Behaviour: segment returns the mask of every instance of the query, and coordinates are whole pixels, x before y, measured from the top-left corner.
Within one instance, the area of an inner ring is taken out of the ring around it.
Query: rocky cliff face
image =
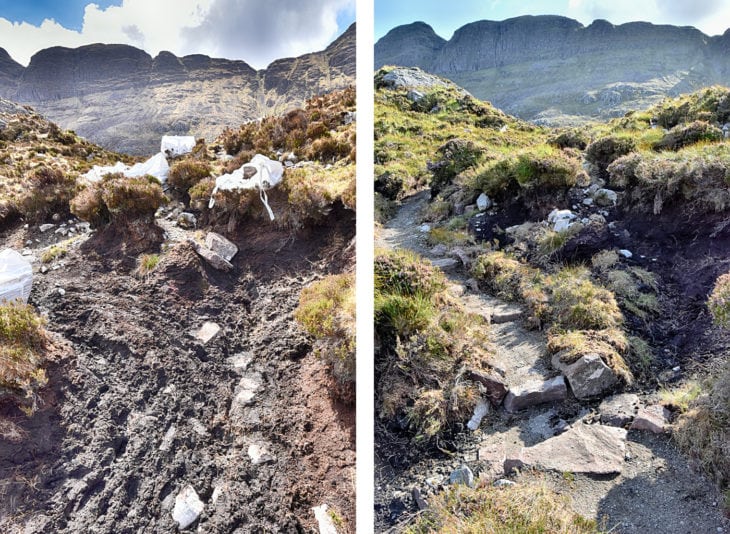
[[[0,48],[0,96],[32,106],[53,121],[107,148],[134,154],[148,154],[159,150],[159,137],[165,134],[194,135],[211,140],[227,126],[234,127],[245,121],[279,113],[291,107],[300,106],[311,96],[352,85],[355,79],[355,24],[323,51],[275,61],[266,69],[257,71],[244,62],[193,55],[178,57],[169,52],[162,52],[153,58],[144,51],[125,45],[89,45],[74,49],[55,47],[43,50],[34,55],[27,69],[12,60],[5,50]]]
[[[557,16],[523,16],[499,22],[481,21],[468,24],[457,30],[450,40],[440,44],[436,35],[428,41],[432,46],[419,46],[415,55],[410,48],[411,43],[420,42],[434,30],[421,22],[393,29],[375,45],[375,67],[390,64],[419,67],[450,78],[479,98],[490,100],[506,111],[527,119],[561,123],[579,122],[587,117],[610,117],[653,104],[666,95],[674,95],[708,85],[729,83],[730,63],[730,31],[723,36],[709,37],[696,29],[636,22],[615,26],[604,20],[597,20],[587,27],[574,20]]]

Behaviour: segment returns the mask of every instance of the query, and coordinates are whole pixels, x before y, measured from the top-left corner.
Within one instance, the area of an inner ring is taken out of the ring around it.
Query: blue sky
[[[449,39],[455,30],[467,23],[479,20],[502,20],[521,15],[553,14],[566,16],[577,20],[586,25],[599,17],[616,24],[639,20],[656,23],[694,26],[710,35],[722,34],[730,24],[730,0],[417,0],[375,0],[375,39],[380,38],[395,26],[420,20],[429,23],[442,38]]]
[[[263,68],[276,59],[322,50],[344,31],[355,19],[355,0],[69,0],[0,0],[0,45],[18,62],[27,65],[32,55],[39,50],[52,46],[76,47],[97,42],[128,44],[143,49],[153,56],[164,50],[180,55],[200,53],[215,57],[244,60],[255,68]]]
[[[0,0],[0,16],[17,23],[26,22],[38,26],[47,18],[53,19],[68,29],[81,31],[85,6],[91,2],[87,0],[67,0],[63,1],[45,0]],[[121,0],[93,0],[93,2],[103,9],[111,5],[121,5]]]

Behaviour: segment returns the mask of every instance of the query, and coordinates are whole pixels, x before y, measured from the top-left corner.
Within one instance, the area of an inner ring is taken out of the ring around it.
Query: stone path
[[[519,483],[535,477],[562,493],[571,495],[578,513],[604,521],[607,530],[629,534],[663,533],[682,534],[730,532],[730,522],[719,513],[719,495],[711,483],[690,469],[686,460],[675,449],[668,436],[602,425],[594,412],[598,403],[580,403],[572,398],[514,410],[512,416],[500,407],[501,417],[484,422],[474,435],[481,436],[479,451],[463,449],[459,458],[445,458],[441,467],[431,458],[400,476],[404,485],[418,479],[420,469],[443,474],[459,461],[476,468],[481,475],[493,478],[504,476],[505,468],[537,468],[512,477]],[[496,349],[495,366],[515,394],[535,395],[530,386],[541,387],[558,375],[547,360],[544,336],[539,332],[526,330],[521,323],[522,308],[468,288],[468,275],[458,266],[442,262],[449,267],[443,271],[453,285],[452,292],[459,296],[468,311],[490,318],[490,329]],[[428,201],[430,192],[425,191],[404,200],[396,216],[376,231],[376,248],[406,248],[418,253],[438,266],[445,257],[433,254],[426,240],[419,214]],[[397,481],[389,481],[381,487],[397,487]],[[423,481],[423,488],[433,484],[433,478]]]

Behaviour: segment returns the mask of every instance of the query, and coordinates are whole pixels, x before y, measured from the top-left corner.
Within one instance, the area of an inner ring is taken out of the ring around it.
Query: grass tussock
[[[155,270],[161,259],[160,254],[141,254],[137,260],[137,265],[134,271],[134,275],[138,278],[145,278],[151,274]]]
[[[352,272],[329,276],[305,288],[300,295],[299,305],[295,312],[295,318],[309,334],[315,338],[315,350],[331,367],[332,373],[338,384],[337,395],[350,402],[354,402],[355,366],[355,344],[356,322],[355,277]]]
[[[44,352],[47,345],[47,335],[44,328],[44,320],[36,314],[31,306],[17,302],[2,302],[0,306],[0,388],[4,388],[14,393],[32,397],[35,391],[47,382],[46,376],[42,367],[44,360]]]
[[[583,517],[573,511],[568,497],[559,495],[542,485],[536,484],[519,484],[514,486],[498,487],[483,486],[473,489],[460,485],[450,487],[430,500],[429,509],[404,531],[409,534],[480,534],[484,533],[503,534],[531,534],[552,533],[575,534],[595,534],[600,531],[595,521]]]
[[[136,178],[130,178],[118,173],[106,175],[100,182],[91,184],[81,191],[71,202],[71,209],[74,215],[96,226],[135,220],[147,220],[151,222],[157,209],[167,202],[159,182],[153,177],[147,176]]]
[[[726,328],[730,328],[730,273],[726,273],[718,278],[708,300],[708,307],[712,315],[715,324]]]
[[[730,512],[730,452],[730,364],[726,364],[720,373],[703,386],[701,391],[694,400],[689,400],[686,411],[681,414],[674,426],[673,437],[681,449],[695,461],[716,483],[725,494],[725,510]]]
[[[76,190],[76,180],[56,168],[42,166],[34,169],[26,175],[24,192],[20,197],[18,204],[19,211],[28,221],[39,222],[43,221],[55,213],[64,216],[69,215],[69,202],[74,197]]]
[[[209,164],[191,159],[175,162],[170,169],[168,179],[168,184],[176,190],[182,193],[187,193],[189,189],[197,184],[202,180],[210,176],[211,170]]]
[[[465,378],[464,371],[486,369],[491,349],[487,335],[488,325],[483,318],[466,313],[458,301],[447,293],[445,276],[428,262],[408,251],[377,253],[375,260],[375,329],[378,342],[376,353],[376,393],[378,416],[389,423],[405,427],[416,442],[426,442],[438,436],[472,412],[480,396],[478,386]]]
[[[631,210],[658,215],[668,206],[682,206],[684,213],[707,213],[720,212],[730,208],[730,191],[728,177],[730,173],[730,149],[724,144],[716,145],[699,145],[683,148],[676,152],[659,154],[648,152],[632,154],[618,159],[609,166],[608,171],[611,186],[625,191],[622,202]]]

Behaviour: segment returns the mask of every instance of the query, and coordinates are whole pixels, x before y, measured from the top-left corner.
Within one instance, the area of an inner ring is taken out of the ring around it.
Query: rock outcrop
[[[635,22],[615,26],[604,20],[596,20],[587,27],[574,20],[558,16],[523,16],[501,21],[478,21],[463,26],[447,41],[442,41],[424,22],[396,27],[377,42],[375,48],[375,68],[385,65],[417,66],[427,71],[447,77],[482,99],[487,99],[505,111],[525,119],[562,124],[578,123],[588,117],[610,117],[620,115],[631,109],[647,108],[665,96],[688,92],[698,87],[727,82],[727,75],[730,71],[730,31],[721,36],[708,37],[695,28]]]
[[[32,107],[66,129],[70,129],[104,147],[133,154],[150,154],[159,150],[160,135],[193,135],[211,140],[226,127],[282,112],[303,104],[308,97],[353,85],[355,77],[355,24],[323,51],[275,61],[265,69],[257,71],[242,61],[212,58],[202,55],[177,56],[165,50],[154,57],[132,46],[97,44],[74,48],[54,47],[38,51],[25,68],[11,59],[5,50],[0,49],[0,96]]]

